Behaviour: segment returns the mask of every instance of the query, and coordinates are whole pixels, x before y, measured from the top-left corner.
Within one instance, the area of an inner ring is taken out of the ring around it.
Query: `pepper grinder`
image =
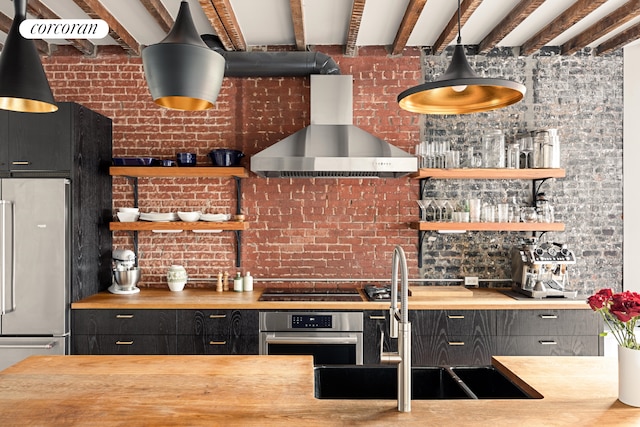
[[[223,275],[222,272],[218,272],[217,278],[216,291],[219,292],[223,292],[223,284],[222,279]]]
[[[224,274],[223,290],[225,291],[229,291],[229,273],[225,271]]]

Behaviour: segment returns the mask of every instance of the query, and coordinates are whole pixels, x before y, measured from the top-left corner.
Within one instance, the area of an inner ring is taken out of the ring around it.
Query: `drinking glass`
[[[443,217],[442,221],[449,222],[453,220],[453,216],[454,208],[452,203],[448,200],[444,200],[442,206]]]
[[[523,168],[529,168],[533,167],[533,160],[531,156],[533,149],[533,140],[530,134],[526,133],[527,134],[519,134],[517,138],[520,146],[520,151],[521,155],[524,160],[519,167]]]

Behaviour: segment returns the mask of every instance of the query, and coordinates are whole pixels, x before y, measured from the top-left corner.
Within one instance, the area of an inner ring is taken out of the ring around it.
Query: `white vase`
[[[621,402],[630,406],[640,407],[640,350],[630,349],[619,345],[618,350],[618,371],[619,383],[618,398]]]
[[[167,279],[169,287],[171,291],[182,291],[187,281],[187,273],[184,267],[177,265],[172,265],[167,272]]]

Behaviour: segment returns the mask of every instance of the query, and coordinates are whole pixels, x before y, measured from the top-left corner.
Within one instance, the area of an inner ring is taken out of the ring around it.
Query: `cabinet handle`
[[[211,319],[226,318],[226,314],[213,314],[209,315],[210,320]]]
[[[28,161],[12,161],[12,164],[15,165],[28,165],[31,163]]]
[[[557,342],[554,340],[539,340],[539,343],[542,345],[557,345]]]
[[[372,320],[386,320],[385,316],[383,315],[371,315],[368,317]]]
[[[210,340],[209,345],[226,345],[226,341],[211,341]]]
[[[115,318],[120,319],[129,319],[134,318],[134,315],[132,314],[119,314],[115,316],[117,317]]]
[[[463,346],[466,344],[462,341],[450,342],[449,340],[448,345],[451,346]]]
[[[448,319],[463,319],[466,317],[463,315],[447,315]]]
[[[538,316],[542,319],[557,319],[558,317],[557,315],[549,314],[541,314]]]
[[[135,342],[133,341],[116,341],[116,345],[131,345]]]

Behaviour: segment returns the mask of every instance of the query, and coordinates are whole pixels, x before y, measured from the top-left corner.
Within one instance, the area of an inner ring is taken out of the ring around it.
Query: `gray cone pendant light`
[[[225,69],[225,61],[222,56],[209,48],[202,40],[197,32],[191,16],[188,2],[182,0],[177,18],[170,32],[160,43],[146,47],[142,52],[143,63],[146,80],[154,102],[163,107],[179,110],[205,110],[213,107],[221,87]]]
[[[19,32],[19,26],[26,18],[26,12],[27,0],[14,0],[15,15],[0,57],[0,109],[22,112],[39,113],[55,112],[58,108],[56,104],[48,82],[33,40],[23,38]]]
[[[509,106],[522,100],[526,91],[525,86],[519,83],[504,79],[478,77],[468,64],[461,41],[460,30],[460,1],[458,1],[458,39],[453,54],[452,60],[446,72],[434,81],[415,86],[404,91],[398,95],[398,103],[401,108],[411,112],[423,114],[462,114],[482,112]]]

